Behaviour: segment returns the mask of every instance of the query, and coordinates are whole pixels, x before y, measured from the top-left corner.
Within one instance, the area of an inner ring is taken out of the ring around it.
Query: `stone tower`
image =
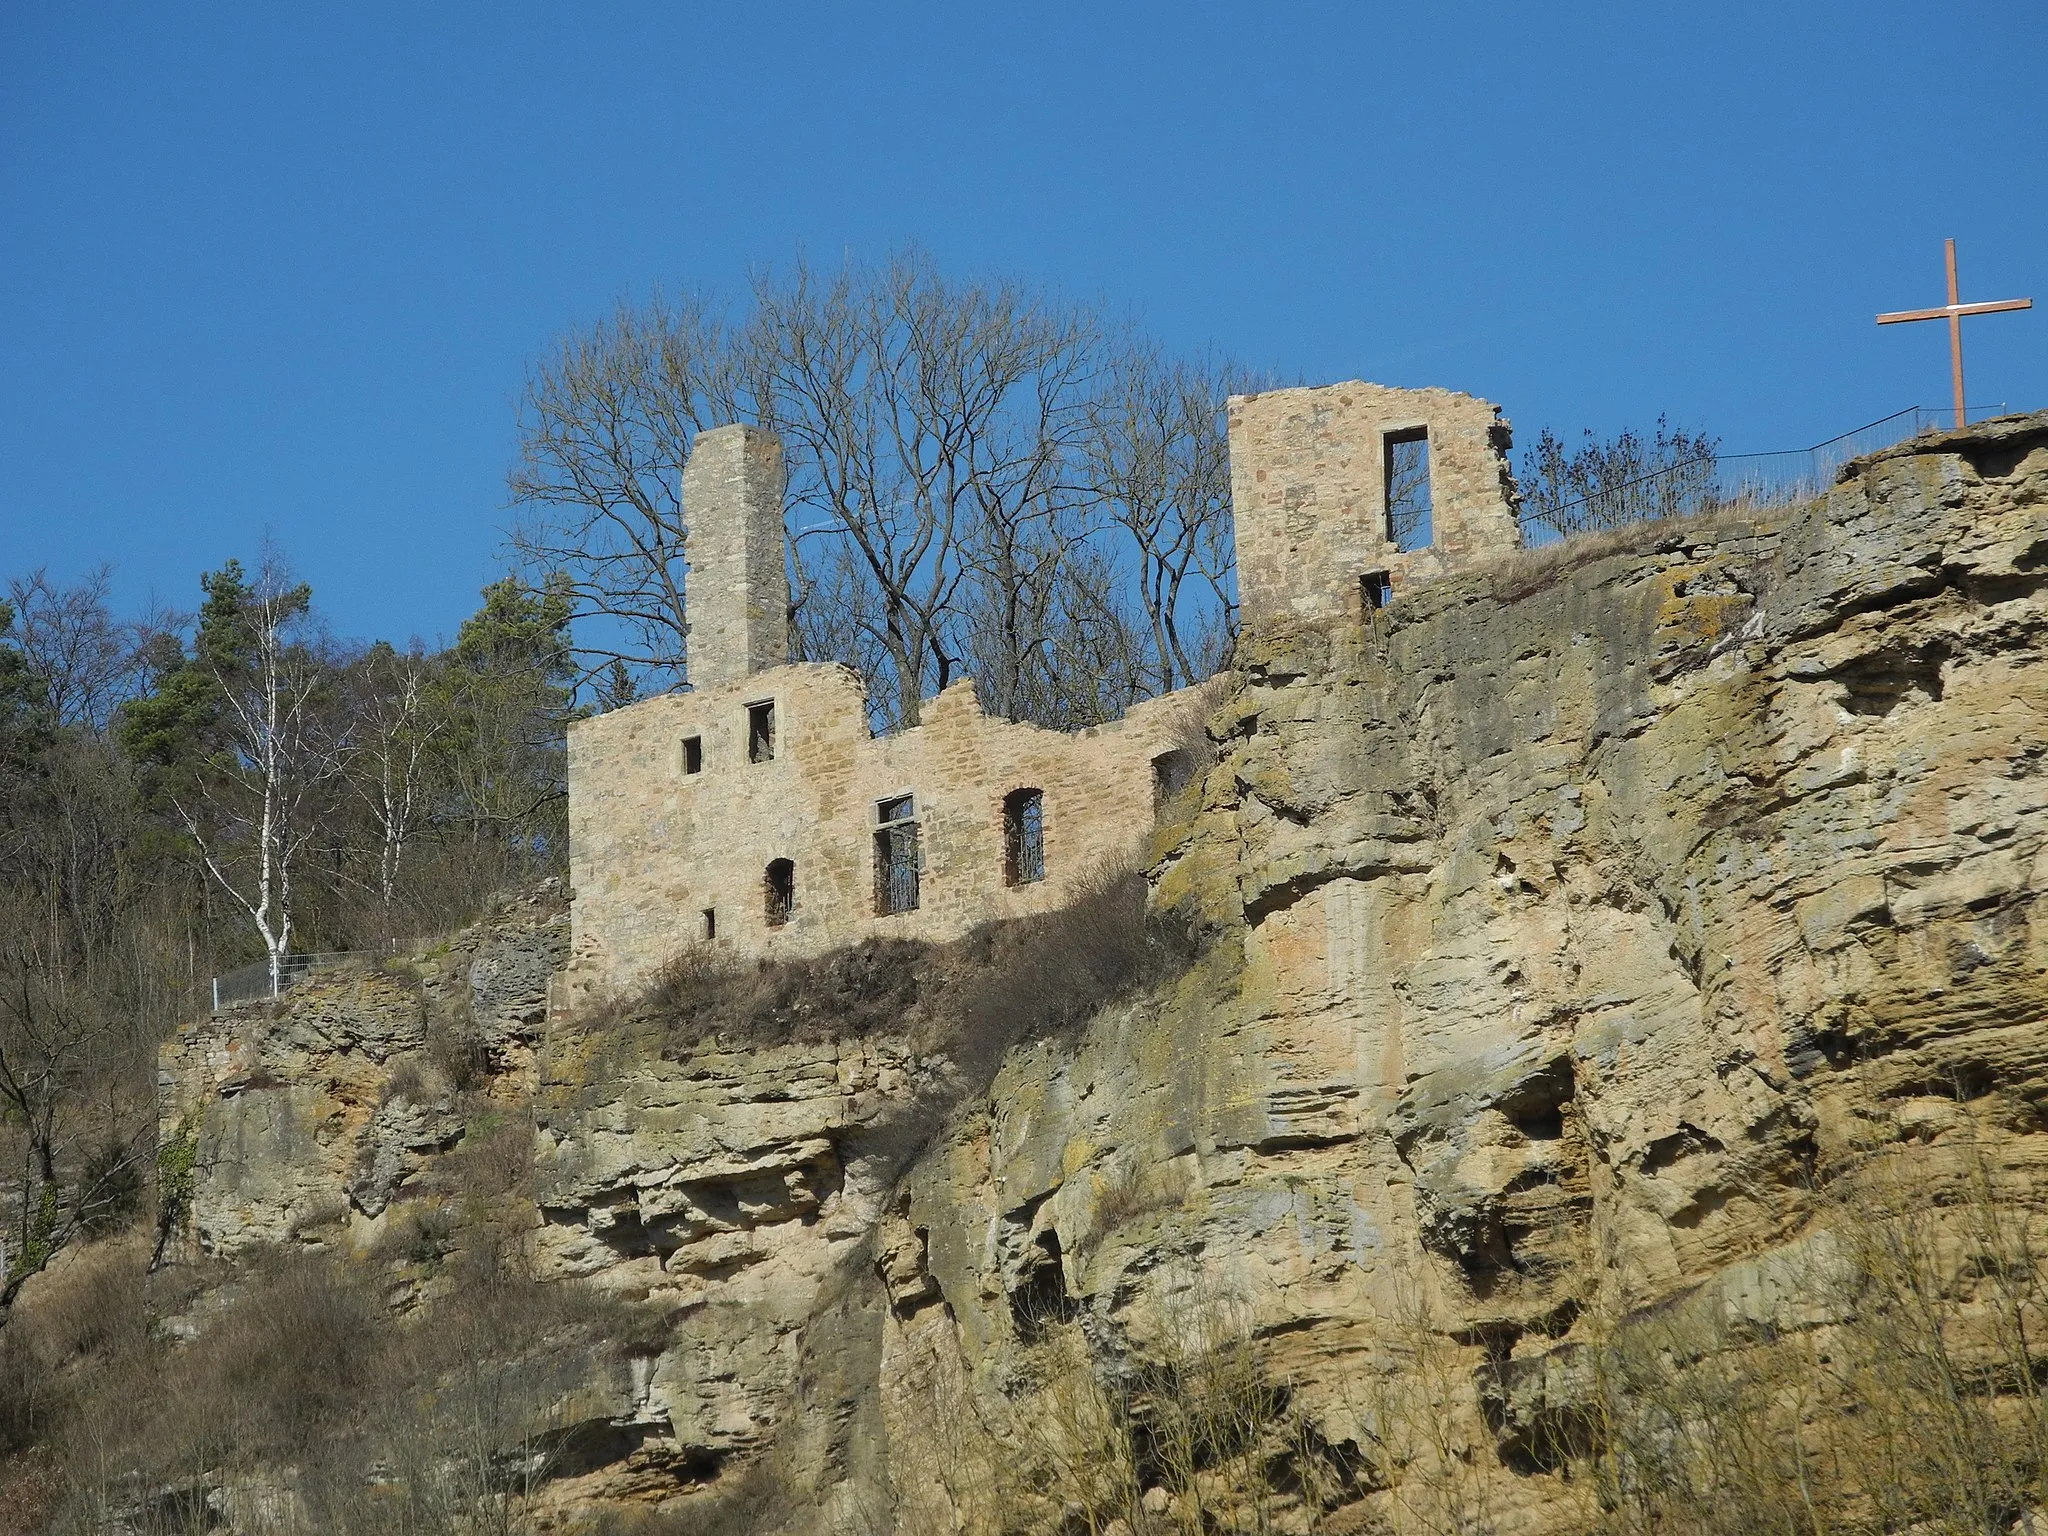
[[[775,434],[749,425],[729,425],[698,434],[682,476],[689,627],[687,665],[689,681],[698,690],[727,686],[788,661],[788,586],[783,506],[785,479],[780,441]]]
[[[1229,399],[1228,416],[1233,505],[1242,620],[1247,627],[1358,616],[1408,585],[1444,576],[1522,546],[1508,459],[1511,432],[1498,407],[1476,397],[1435,388],[1410,391],[1355,381],[1326,387],[1285,389]],[[1412,539],[1397,538],[1389,505],[1403,458],[1411,456],[1423,515]]]

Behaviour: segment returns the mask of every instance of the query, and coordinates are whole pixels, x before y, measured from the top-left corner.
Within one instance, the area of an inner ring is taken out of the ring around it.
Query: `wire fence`
[[[1698,455],[1570,498],[1538,492],[1526,496],[1522,516],[1528,543],[1539,544],[1583,532],[1672,517],[1682,517],[1744,506],[1786,504],[1824,494],[1841,465],[1857,457],[1953,424],[1953,407],[1912,406],[1805,449],[1739,454]],[[2006,413],[2006,405],[1968,407],[1967,418],[1975,421]]]
[[[274,973],[271,959],[265,958],[212,979],[212,1007],[214,1012],[245,1003],[279,997],[317,970],[346,965],[367,965],[378,957],[368,951],[290,954],[279,957]]]

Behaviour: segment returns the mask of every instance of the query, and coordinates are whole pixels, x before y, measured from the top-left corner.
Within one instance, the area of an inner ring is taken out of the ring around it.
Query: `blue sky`
[[[345,636],[449,635],[497,569],[522,372],[552,337],[653,284],[736,290],[751,264],[925,245],[953,272],[1014,274],[1133,313],[1176,346],[1215,346],[1294,378],[1460,387],[1503,403],[1520,440],[1674,419],[1721,434],[1729,451],[1805,445],[1908,404],[1947,400],[1944,328],[1874,326],[1875,311],[1941,302],[1941,238],[1958,238],[1965,298],[2035,297],[2035,311],[1966,322],[1972,401],[2048,407],[2048,15],[2042,4],[1501,5],[913,4],[105,5],[0,4],[0,575],[115,562],[120,600],[196,605],[198,572],[275,537]]]

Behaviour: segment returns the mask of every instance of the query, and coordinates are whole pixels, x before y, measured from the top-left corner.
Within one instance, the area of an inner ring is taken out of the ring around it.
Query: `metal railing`
[[[212,978],[212,1008],[214,1012],[253,1001],[275,999],[317,970],[351,963],[368,964],[378,957],[370,951],[290,954],[280,957],[274,972],[269,957]]]
[[[1544,543],[1581,532],[1670,517],[1690,516],[1733,506],[1783,504],[1823,495],[1843,463],[1927,432],[1952,426],[1953,408],[1912,406],[1805,449],[1694,457],[1554,505],[1525,502],[1522,521],[1530,544]],[[2007,412],[2004,404],[1969,408],[1969,420],[1980,420]]]

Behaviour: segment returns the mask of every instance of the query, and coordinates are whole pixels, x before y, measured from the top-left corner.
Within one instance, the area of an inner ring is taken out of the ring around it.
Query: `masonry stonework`
[[[1090,875],[1138,855],[1154,822],[1154,757],[1172,751],[1201,709],[1196,689],[1148,701],[1115,722],[1071,735],[984,715],[969,681],[948,688],[926,707],[921,725],[884,738],[869,735],[864,690],[854,672],[835,663],[776,667],[733,685],[662,697],[575,725],[570,741],[572,873],[577,961],[570,992],[627,986],[709,929],[726,950],[768,957],[813,953],[878,936],[945,941],[988,919],[1048,910],[1070,900]],[[916,909],[887,915],[876,911],[877,808],[909,795],[921,854]],[[1042,793],[1044,879],[1006,885],[1003,800],[1018,788]],[[794,906],[781,926],[772,925],[766,870],[779,858],[794,863]],[[763,702],[773,705],[776,737],[772,761],[749,760],[749,712]],[[701,771],[684,773],[684,740],[700,741]]]
[[[717,687],[788,660],[788,590],[783,506],[785,479],[780,440],[775,435],[751,426],[733,425],[699,434],[685,467],[682,488],[687,530],[689,676],[697,688]]]
[[[1361,615],[1361,582],[1368,573],[1386,573],[1395,590],[1522,546],[1507,455],[1511,432],[1497,405],[1443,389],[1406,390],[1355,382],[1232,397],[1228,406],[1233,508],[1242,623],[1251,628],[1282,620],[1308,621]],[[1426,432],[1434,540],[1425,548],[1404,553],[1389,538],[1386,493],[1387,439]]]
[[[984,715],[970,680],[931,700],[918,726],[876,739],[858,675],[838,664],[788,662],[782,448],[772,433],[735,425],[700,434],[685,471],[692,688],[575,723],[568,734],[574,957],[563,982],[565,1004],[640,984],[688,944],[709,942],[737,955],[796,957],[882,936],[946,941],[988,920],[1045,911],[1070,902],[1098,871],[1137,860],[1152,831],[1161,772],[1200,735],[1207,690],[1191,689],[1140,704],[1113,723],[1069,735]],[[1499,408],[1462,394],[1351,383],[1233,398],[1229,404],[1233,505],[1245,629],[1360,617],[1362,577],[1383,574],[1397,591],[1520,545]],[[1388,538],[1385,470],[1388,435],[1428,439],[1433,544],[1404,553]],[[915,906],[882,900],[883,816],[915,825]],[[1029,789],[1042,813],[1042,878],[1021,880],[1005,831],[1005,801]]]

